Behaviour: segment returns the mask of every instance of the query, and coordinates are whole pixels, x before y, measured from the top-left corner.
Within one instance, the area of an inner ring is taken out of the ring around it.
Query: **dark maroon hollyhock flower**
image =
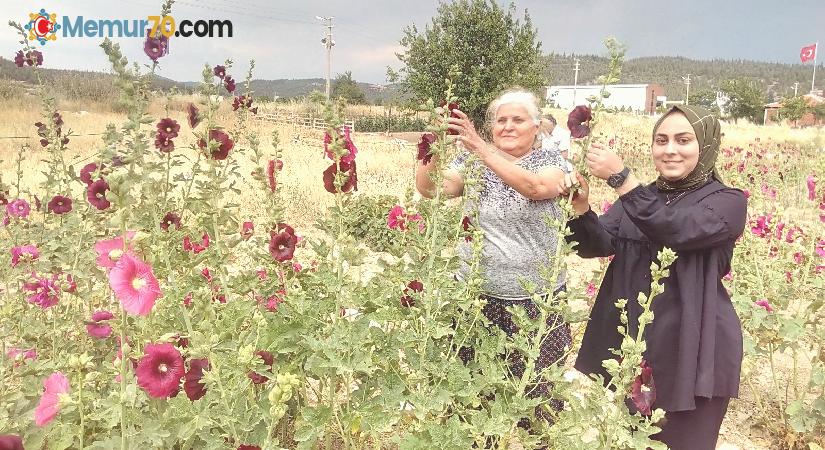
[[[93,182],[92,178],[92,174],[98,171],[98,165],[95,163],[88,163],[81,169],[79,175],[79,179],[85,184],[89,185]],[[101,170],[106,167],[104,164],[101,168]]]
[[[271,237],[269,245],[269,251],[273,258],[281,263],[292,259],[298,239],[294,232],[293,228],[283,223],[278,223],[278,231],[270,231]]]
[[[261,450],[261,447],[254,445],[241,444],[237,449],[238,450]]]
[[[415,305],[415,299],[409,295],[410,291],[418,293],[423,291],[423,283],[417,280],[412,280],[414,281],[409,282],[407,286],[402,293],[406,294],[400,298],[400,304],[405,307],[411,307]]]
[[[43,62],[43,54],[39,51],[35,50],[28,53],[27,56],[27,62],[29,66],[41,66]]]
[[[172,139],[178,136],[178,133],[180,129],[178,122],[170,118],[164,118],[159,121],[156,125],[158,136],[162,136],[166,139]]]
[[[60,113],[58,112],[54,112],[53,115],[53,120],[54,124],[58,129],[57,134],[61,134],[59,129],[64,123],[64,122]]]
[[[441,101],[438,107],[447,108],[451,118],[458,118],[460,117],[453,111],[460,108],[459,104],[454,102],[449,103],[449,104],[445,101]],[[458,132],[454,130],[448,129],[447,132],[448,135],[458,135]]]
[[[90,184],[87,189],[87,198],[89,202],[99,210],[104,210],[110,207],[111,203],[106,199],[105,194],[109,187],[108,183],[102,179],[98,179],[98,180]]]
[[[49,140],[44,138],[45,139],[40,139],[40,141],[39,141],[42,147],[47,147],[49,144]]]
[[[180,353],[172,344],[166,343],[148,344],[144,347],[144,353],[137,365],[136,372],[137,384],[150,396],[154,398],[167,398],[175,396],[179,390],[181,381],[185,373],[184,362]]]
[[[189,103],[187,110],[187,116],[188,122],[191,128],[195,128],[200,122],[201,118],[199,114],[199,110],[193,103]]]
[[[590,106],[580,105],[575,107],[573,111],[571,111],[568,117],[567,126],[570,131],[573,138],[582,138],[587,136],[590,132],[589,126],[587,125],[592,118]]]
[[[210,364],[208,359],[204,358],[192,359],[189,363],[190,369],[185,373],[184,382],[184,390],[187,396],[191,401],[195,401],[203,397],[206,392],[206,387],[201,381],[204,370],[210,370]]]
[[[331,193],[336,193],[337,191],[334,181],[339,168],[344,173],[347,175],[347,179],[341,187],[341,191],[345,193],[349,192],[353,190],[357,191],[357,180],[356,165],[355,160],[348,164],[342,161],[339,166],[334,163],[327,168],[323,173],[323,182],[326,190]]]
[[[274,361],[274,357],[273,354],[267,351],[260,350],[262,351],[256,351],[255,354],[261,359],[262,359],[265,365],[269,366],[271,372]],[[254,384],[262,384],[269,380],[269,376],[262,375],[254,371],[249,371],[248,376]]]
[[[160,34],[154,38],[151,33],[147,33],[146,39],[144,43],[144,52],[153,62],[157,62],[158,59],[166,55],[168,51],[168,38]]]
[[[166,138],[159,133],[155,140],[154,144],[156,148],[160,151],[164,153],[169,153],[173,151],[175,147],[174,142],[171,138]]]
[[[229,93],[234,93],[236,86],[235,80],[230,76],[226,76],[224,79],[224,86]]]
[[[283,162],[279,159],[275,160],[269,160],[267,167],[267,175],[268,187],[270,188],[271,192],[275,192],[277,186],[277,182],[276,171],[280,171],[283,167]]]
[[[471,220],[468,216],[464,216],[461,223],[462,225],[463,230],[468,234],[465,238],[465,242],[471,242],[473,238],[472,237],[471,232],[472,224]]]
[[[213,74],[222,80],[225,78],[226,74],[226,70],[225,66],[221,65],[216,65],[213,69]]]
[[[434,133],[423,133],[420,141],[418,144],[418,149],[417,160],[421,161],[425,165],[429,164],[433,156],[430,152],[430,146],[438,139]]]
[[[72,200],[68,197],[57,195],[52,200],[48,202],[47,207],[49,211],[59,215],[67,213],[72,210]]]
[[[178,231],[181,227],[181,219],[178,215],[173,212],[167,212],[160,222],[160,226],[164,231],[168,231],[170,226],[173,224]]]
[[[643,359],[640,364],[641,369],[641,374],[635,378],[631,386],[631,400],[638,410],[644,415],[650,415],[652,412],[652,407],[656,400],[656,390],[653,375],[653,369],[647,365],[647,362]]]
[[[0,435],[0,450],[25,450],[22,442],[22,438],[17,435]],[[260,450],[260,448],[257,449]]]
[[[208,134],[210,141],[218,141],[218,147],[212,150],[211,157],[216,160],[225,160],[234,146],[233,140],[224,132],[220,130],[214,129],[208,132]],[[208,148],[207,143],[204,139],[200,139],[198,144],[200,148],[205,150]]]
[[[358,150],[351,138],[350,129],[344,128],[343,133],[339,132],[339,136],[343,141],[343,146],[347,153],[340,157],[340,161],[347,164],[354,162]],[[325,133],[324,142],[324,148],[325,156],[332,161],[335,161],[335,156],[330,149],[330,145],[332,142],[332,138],[329,133]]]
[[[232,108],[233,106],[233,111],[237,111],[239,108],[243,107],[251,110],[252,105],[253,101],[253,97],[249,96],[242,95],[234,97],[233,103]],[[257,108],[256,110],[253,112],[257,112]]]
[[[22,50],[18,50],[16,54],[14,60],[16,66],[19,67],[23,67],[25,64],[25,58],[23,53]]]
[[[123,157],[120,155],[114,155],[111,160],[112,166],[115,167],[120,167],[125,165],[125,161]]]

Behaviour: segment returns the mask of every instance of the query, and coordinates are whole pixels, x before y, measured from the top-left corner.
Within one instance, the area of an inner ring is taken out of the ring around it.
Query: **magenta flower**
[[[770,234],[770,230],[769,225],[771,218],[770,214],[768,215],[761,215],[757,217],[755,225],[751,227],[752,233],[759,237],[765,237]]]
[[[226,67],[222,65],[216,65],[213,69],[213,73],[214,75],[222,80],[225,78],[226,74]]]
[[[79,177],[81,181],[87,185],[91,185],[93,181],[91,177],[93,173],[97,172],[99,166],[95,163],[88,163],[80,170]],[[105,165],[104,164],[101,168],[102,171],[105,167]]]
[[[731,281],[733,280],[733,276],[732,271],[729,271],[728,273],[724,275],[722,279],[726,281]]]
[[[87,192],[87,200],[99,210],[104,210],[110,207],[111,205],[110,201],[105,196],[106,191],[109,190],[109,185],[104,179],[99,179],[88,185]]]
[[[415,300],[410,294],[411,291],[417,293],[422,292],[424,287],[422,282],[418,280],[413,280],[408,283],[407,286],[403,291],[403,295],[400,300],[401,306],[406,307],[411,307],[415,305]]]
[[[387,218],[387,224],[388,228],[393,229],[401,230],[402,231],[406,230],[406,223],[405,225],[406,215],[403,209],[400,205],[395,205],[389,212]]]
[[[117,262],[115,266],[109,271],[109,284],[125,310],[131,314],[145,316],[151,311],[155,302],[162,294],[157,280],[154,275],[150,266],[130,253],[125,253]]]
[[[652,407],[656,400],[656,390],[653,375],[653,369],[647,365],[647,362],[643,359],[640,364],[641,372],[634,380],[631,386],[631,400],[642,415],[650,415],[652,412]]]
[[[55,274],[50,278],[40,277],[33,273],[32,280],[26,282],[23,286],[24,290],[33,293],[26,299],[29,303],[34,304],[44,309],[51,307],[57,304],[59,299],[58,294],[60,290],[56,283],[57,277]]]
[[[16,347],[11,347],[6,349],[6,357],[11,360],[15,360],[14,366],[18,367],[22,364],[27,360],[33,360],[37,359],[37,353],[36,349],[32,348],[24,350]]]
[[[815,247],[815,253],[819,256],[825,258],[825,239],[819,239]]]
[[[97,260],[97,266],[104,268],[113,268],[118,260],[124,253],[134,251],[130,242],[127,247],[124,245],[124,236],[111,239],[98,241],[93,247],[98,255]],[[135,235],[135,231],[126,231],[125,238],[127,242],[133,239]]]
[[[208,132],[210,142],[214,141],[218,143],[216,147],[210,147],[204,139],[199,140],[198,145],[201,149],[209,151],[209,156],[216,160],[225,160],[234,146],[234,141],[224,132],[220,130],[214,129]]]
[[[274,362],[274,357],[272,353],[267,351],[260,350],[255,352],[255,355],[261,359],[265,365],[269,367],[270,372],[272,371],[272,367]],[[269,380],[269,377],[261,374],[255,371],[249,371],[247,375],[251,379],[254,384],[262,384]]]
[[[21,262],[21,258],[24,261],[32,261],[38,258],[40,254],[38,248],[34,245],[25,245],[21,246],[11,247],[11,266],[15,267]]]
[[[160,120],[156,125],[158,136],[161,136],[165,139],[172,139],[177,137],[180,129],[178,122],[173,119],[167,117]]]
[[[189,103],[187,109],[187,119],[190,127],[194,129],[200,122],[201,118],[199,114],[199,109],[193,103]]]
[[[99,339],[108,338],[112,332],[112,327],[104,322],[114,318],[114,315],[108,311],[98,311],[92,314],[90,322],[88,322],[86,326],[87,332],[90,336]]]
[[[17,435],[0,435],[0,450],[25,450],[23,445],[22,438]]]
[[[144,52],[153,62],[157,62],[158,59],[164,56],[168,53],[168,38],[160,33],[155,36],[148,34],[144,43]]]
[[[339,170],[346,176],[346,179],[341,187],[341,192],[347,193],[353,190],[357,191],[357,179],[356,164],[353,160],[351,164],[349,164],[342,161],[339,165],[331,164],[323,173],[323,181],[325,189],[326,190],[331,193],[336,193],[337,191],[334,181],[335,177]]]
[[[66,196],[57,195],[50,200],[47,205],[48,211],[52,212],[59,215],[67,213],[72,210],[72,200]]]
[[[173,212],[167,212],[160,222],[160,228],[165,231],[169,230],[170,226],[174,225],[175,229],[178,230],[181,228],[181,219],[178,215]]]
[[[772,306],[770,304],[767,299],[760,299],[756,301],[755,300],[754,305],[765,309],[767,312],[772,313],[774,310]]]
[[[253,235],[254,233],[254,226],[253,222],[249,221],[245,221],[242,225],[242,228],[240,233],[243,239],[246,240],[250,239]]]
[[[205,250],[210,244],[209,234],[205,232],[203,233],[201,243],[193,243],[188,235],[183,238],[183,247],[184,251],[190,251],[197,254]]]
[[[430,146],[438,139],[434,133],[425,133],[421,135],[421,138],[418,144],[418,149],[417,160],[421,161],[425,165],[429,164],[433,156],[430,152]]]
[[[30,213],[30,208],[29,203],[22,199],[16,199],[6,204],[6,211],[9,216],[14,217],[18,217],[23,218],[27,217]]]
[[[283,262],[287,261],[293,258],[296,245],[298,241],[293,228],[288,225],[279,222],[277,231],[270,231],[271,236],[269,246],[269,251],[271,255],[276,261]]]
[[[204,396],[206,392],[205,384],[201,382],[204,370],[210,370],[210,364],[207,358],[201,358],[199,359],[192,359],[189,363],[190,368],[185,374],[183,387],[188,398],[192,401],[198,400]]]
[[[606,200],[604,200],[603,202],[602,200],[601,207],[602,213],[605,214],[609,211],[612,206],[612,203]]]
[[[592,298],[597,294],[598,290],[598,289],[593,282],[589,282],[586,288],[585,295],[591,298]]]
[[[268,186],[271,192],[275,192],[277,185],[276,171],[280,171],[283,166],[283,162],[279,159],[275,160],[269,160],[267,167],[267,176]]]
[[[813,174],[808,175],[806,181],[808,193],[808,200],[815,201],[816,197],[816,179]]]
[[[185,375],[184,361],[179,351],[171,343],[161,343],[159,344],[147,344],[144,348],[144,354],[139,361],[136,370],[137,383],[151,398],[167,398],[175,396],[179,390],[181,380]]]
[[[590,133],[589,122],[592,118],[592,115],[590,107],[583,105],[578,105],[570,113],[568,117],[567,126],[571,133],[571,137],[576,138],[584,138]]]
[[[44,390],[39,403],[35,410],[35,424],[40,427],[44,426],[51,422],[56,416],[60,409],[59,400],[60,394],[67,394],[70,389],[69,381],[67,377],[60,372],[55,372],[43,381]]]

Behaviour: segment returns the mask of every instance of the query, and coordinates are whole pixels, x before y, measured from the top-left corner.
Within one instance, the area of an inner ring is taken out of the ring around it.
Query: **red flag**
[[[800,54],[800,58],[803,63],[807,61],[815,59],[817,48],[817,44],[806,46],[801,48]]]

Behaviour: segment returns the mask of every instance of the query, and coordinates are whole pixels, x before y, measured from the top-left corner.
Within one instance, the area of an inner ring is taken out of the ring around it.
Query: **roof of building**
[[[808,100],[808,105],[817,105],[825,102],[825,98],[819,95],[813,94],[805,94],[801,96]],[[777,101],[764,105],[764,108],[769,109],[775,109],[782,108],[782,101]]]
[[[548,87],[551,89],[571,89],[575,88],[579,89],[594,88],[602,89],[603,85],[576,85],[578,86],[570,85],[556,85]],[[654,83],[649,83],[645,84],[615,84],[607,85],[608,88],[640,88],[649,86],[657,84]]]

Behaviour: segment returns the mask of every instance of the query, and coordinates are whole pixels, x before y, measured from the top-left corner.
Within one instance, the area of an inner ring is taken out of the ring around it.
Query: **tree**
[[[717,115],[720,115],[720,109],[717,103],[717,91],[710,89],[703,89],[692,92],[689,98],[689,104],[703,107]]]
[[[367,103],[366,97],[364,92],[358,84],[353,80],[351,72],[347,71],[337,76],[333,83],[331,96],[335,98],[342,97],[346,99],[349,103],[356,104],[362,104]]]
[[[721,90],[728,98],[725,107],[728,115],[735,122],[744,117],[754,123],[762,123],[766,99],[764,94],[759,88],[755,82],[747,79],[734,79],[732,80],[726,80],[722,83]]]
[[[811,108],[811,112],[812,112],[816,120],[821,122],[825,120],[825,103],[819,103]]]
[[[793,122],[795,126],[798,120],[802,118],[809,109],[806,98],[802,96],[789,98],[782,102],[782,106],[779,110],[779,119],[786,120]]]
[[[517,86],[539,93],[545,82],[541,74],[540,59],[540,44],[536,40],[537,32],[525,10],[523,22],[515,17],[515,7],[512,3],[506,12],[492,0],[459,0],[441,4],[431,22],[422,33],[413,25],[406,27],[400,43],[406,50],[396,56],[406,65],[394,76],[402,85],[405,91],[421,102],[429,98],[437,102],[443,99],[451,69],[456,69],[461,73],[452,79],[454,94],[458,97],[461,110],[466,112],[478,126],[483,122],[487,105],[504,89]]]

